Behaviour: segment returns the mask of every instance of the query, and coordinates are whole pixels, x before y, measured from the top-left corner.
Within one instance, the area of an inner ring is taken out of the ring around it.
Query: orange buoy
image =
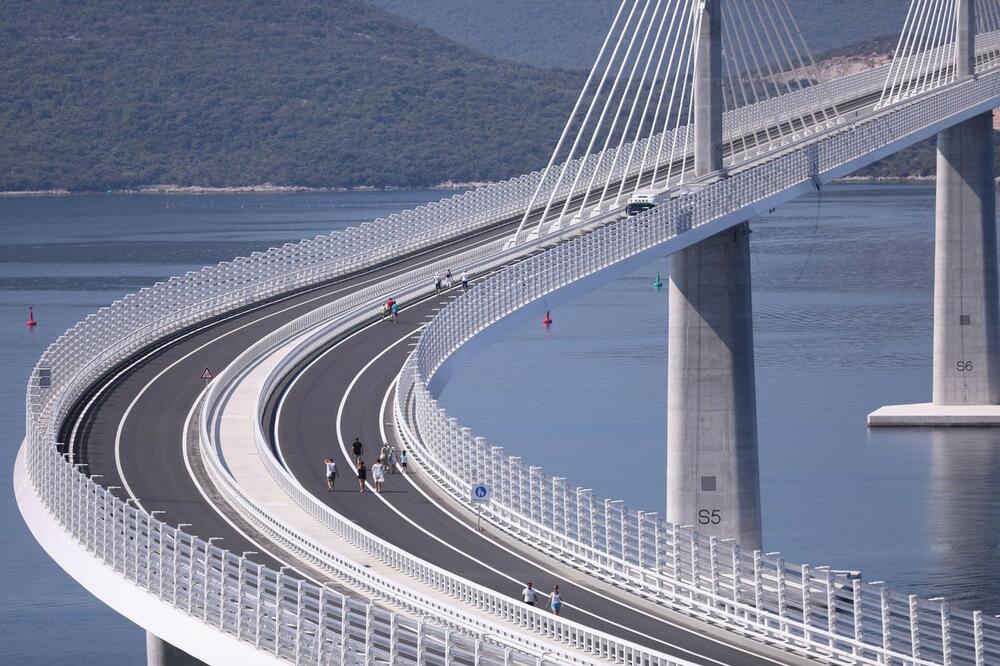
[[[543,325],[546,326],[552,325],[553,321],[550,315],[549,311],[546,311],[545,315],[542,321]]]
[[[29,328],[34,328],[38,323],[35,319],[33,314],[33,310],[32,306],[29,306],[29,316],[25,324]]]

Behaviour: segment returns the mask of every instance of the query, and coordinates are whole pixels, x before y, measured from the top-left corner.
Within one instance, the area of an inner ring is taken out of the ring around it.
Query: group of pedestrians
[[[552,591],[549,597],[549,607],[555,615],[559,615],[563,603],[560,591],[558,585],[553,585]],[[530,606],[535,606],[537,602],[537,598],[538,594],[536,590],[533,586],[532,582],[528,582],[526,586],[522,591],[521,595],[524,603]]]
[[[405,449],[398,453],[389,443],[384,443],[375,462],[371,468],[371,479],[376,491],[381,494],[386,475],[395,473],[397,463],[403,474],[407,473],[408,459],[408,453]],[[364,446],[359,437],[356,437],[351,446],[360,493],[364,493],[369,474],[369,470],[364,461]],[[326,458],[324,462],[328,491],[333,491],[338,473],[337,466],[333,458]]]
[[[383,320],[387,318],[391,319],[394,323],[398,323],[399,304],[391,295],[383,305],[382,312],[382,318]]]
[[[434,282],[436,293],[439,294],[450,289],[454,286],[454,277],[452,272],[449,268],[443,276],[439,273],[435,275]],[[460,277],[460,284],[464,292],[469,290],[469,280],[467,272],[463,271]]]

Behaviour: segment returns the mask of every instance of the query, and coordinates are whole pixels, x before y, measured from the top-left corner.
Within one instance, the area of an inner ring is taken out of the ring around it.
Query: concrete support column
[[[748,225],[744,223],[672,256],[669,286],[667,519],[673,523],[694,525],[702,534],[737,539],[744,549],[760,549],[762,540],[760,508]]]
[[[205,666],[204,663],[176,647],[164,641],[147,630],[146,634],[147,654],[147,666]]]
[[[746,550],[761,548],[761,532],[748,223],[744,223],[671,256],[669,292],[667,483],[667,519],[673,523],[694,525],[703,535],[737,539]],[[722,170],[722,112],[721,77],[722,1],[706,0],[702,11],[694,82],[695,176],[703,176]]]
[[[933,401],[934,405],[1000,405],[1000,301],[998,297],[998,283],[994,167],[992,140],[992,114],[986,113],[941,132],[937,140],[936,220],[935,255]]]

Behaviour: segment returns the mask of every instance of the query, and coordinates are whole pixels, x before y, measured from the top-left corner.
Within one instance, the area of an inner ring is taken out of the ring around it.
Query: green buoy
[[[653,286],[658,292],[663,286],[663,284],[661,280],[660,274],[661,273],[657,272],[656,279]]]

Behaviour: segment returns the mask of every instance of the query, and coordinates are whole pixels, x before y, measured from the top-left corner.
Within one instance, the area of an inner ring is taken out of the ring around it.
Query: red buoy
[[[38,323],[35,319],[33,314],[33,310],[32,306],[29,306],[29,316],[25,324],[29,328],[34,328]]]
[[[542,321],[543,325],[546,326],[552,325],[553,321],[550,315],[549,311],[546,311],[545,315]]]

